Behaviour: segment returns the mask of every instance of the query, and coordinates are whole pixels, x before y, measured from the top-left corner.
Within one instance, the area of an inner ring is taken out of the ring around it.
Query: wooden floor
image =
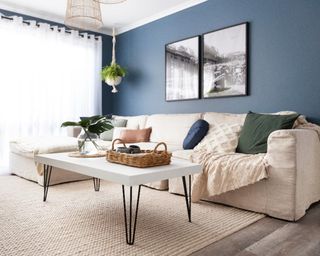
[[[255,223],[250,226],[235,233],[224,239],[210,245],[197,252],[192,254],[192,256],[229,256],[233,255],[240,256],[273,256],[277,255],[294,256],[320,256],[320,203],[313,204],[305,216],[297,222],[289,222],[267,217]]]

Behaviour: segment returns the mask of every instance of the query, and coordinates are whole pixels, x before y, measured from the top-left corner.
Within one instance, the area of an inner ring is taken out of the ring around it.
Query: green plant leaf
[[[96,115],[94,116],[88,117],[88,120],[92,121],[90,122],[92,123],[104,118],[106,118],[104,116],[100,115]]]
[[[102,69],[101,74],[102,80],[105,80],[106,78],[111,79],[113,80],[117,78],[118,76],[123,77],[126,75],[127,71],[119,65],[117,64],[111,64],[113,65],[106,66]]]
[[[80,126],[86,131],[88,131],[92,133],[98,134],[98,135],[105,131],[111,130],[113,127],[109,119],[108,120],[105,116],[99,115],[94,115],[96,116],[86,117],[81,117],[79,122],[64,122],[61,126],[61,127],[74,126]]]
[[[93,125],[99,123],[103,123],[107,121],[107,119],[105,117],[101,116],[99,117],[97,116],[95,117],[91,119],[90,118],[91,124],[89,125]]]
[[[98,123],[89,126],[88,129],[89,132],[97,134],[100,134],[104,132],[113,128],[114,127],[109,124],[107,124],[102,122],[98,122]]]
[[[76,122],[68,121],[63,123],[62,122],[61,127],[76,126],[82,126],[78,123],[80,122]]]
[[[88,119],[84,119],[80,121],[79,122],[80,126],[84,128],[87,128],[90,124],[91,123],[89,117]]]

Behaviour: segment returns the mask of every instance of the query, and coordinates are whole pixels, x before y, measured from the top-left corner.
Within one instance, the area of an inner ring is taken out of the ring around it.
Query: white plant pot
[[[122,80],[122,78],[123,77],[119,76],[118,77],[114,79],[108,78],[105,79],[105,81],[108,85],[112,86],[116,86],[120,84]]]

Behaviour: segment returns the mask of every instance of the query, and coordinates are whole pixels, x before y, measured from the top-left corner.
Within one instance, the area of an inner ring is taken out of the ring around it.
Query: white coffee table
[[[189,222],[191,222],[191,175],[202,172],[202,167],[198,164],[192,163],[188,161],[173,158],[170,165],[148,168],[136,168],[107,162],[105,158],[77,158],[69,157],[67,153],[58,153],[54,154],[49,154],[37,155],[34,160],[38,163],[44,164],[44,180],[43,184],[44,188],[43,201],[46,201],[51,177],[52,167],[55,167],[63,169],[93,177],[94,189],[99,192],[100,187],[100,179],[107,180],[116,183],[122,184],[123,201],[125,225],[126,237],[127,244],[132,245],[134,244],[139,202],[140,196],[141,185],[146,183],[164,180],[177,177],[182,177],[186,204]],[[135,214],[133,223],[132,208],[132,186],[138,186]],[[130,195],[129,196],[129,218],[127,218],[127,214],[125,186],[129,186]],[[189,192],[187,189],[186,180],[186,176],[189,176]]]

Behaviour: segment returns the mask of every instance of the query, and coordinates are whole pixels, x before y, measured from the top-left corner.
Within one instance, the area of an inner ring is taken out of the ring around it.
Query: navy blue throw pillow
[[[207,121],[200,119],[199,119],[192,125],[185,139],[184,138],[183,147],[185,149],[193,149],[203,138],[207,133],[209,129],[209,124]]]

